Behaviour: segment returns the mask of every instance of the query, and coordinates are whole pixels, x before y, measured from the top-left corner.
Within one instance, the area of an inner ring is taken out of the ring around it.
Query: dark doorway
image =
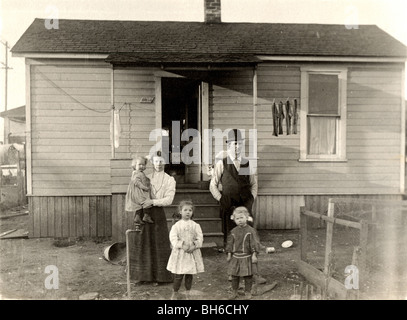
[[[188,171],[185,165],[180,158],[180,153],[184,146],[188,144],[188,141],[182,141],[179,139],[172,139],[173,136],[180,138],[183,131],[190,128],[199,130],[198,124],[199,100],[199,82],[193,79],[179,78],[162,78],[162,128],[168,132],[169,136],[169,140],[170,154],[169,158],[170,162],[166,167],[166,172],[174,177],[180,183],[188,182],[188,177],[186,177]],[[180,130],[173,135],[173,120],[179,123]]]

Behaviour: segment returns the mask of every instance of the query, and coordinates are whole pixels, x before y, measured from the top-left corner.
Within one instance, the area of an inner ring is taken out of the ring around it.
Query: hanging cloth
[[[279,118],[278,116],[279,120],[278,127],[279,132],[277,133],[282,134],[283,134],[283,123],[284,115],[283,104],[281,100],[279,103]]]
[[[114,110],[113,113],[113,119],[111,119],[110,128],[112,144],[114,145],[114,148],[118,148],[120,145],[121,126],[120,121],[120,113],[119,115],[120,110]]]
[[[274,136],[278,136],[278,125],[279,113],[278,108],[276,104],[277,103],[273,103],[272,109],[273,123],[273,134]]]
[[[298,100],[294,99],[294,103],[293,118],[293,134],[297,134],[297,126],[298,118],[297,105],[297,101]]]
[[[290,135],[291,129],[291,124],[292,112],[289,100],[287,100],[286,105],[286,125],[287,135]]]

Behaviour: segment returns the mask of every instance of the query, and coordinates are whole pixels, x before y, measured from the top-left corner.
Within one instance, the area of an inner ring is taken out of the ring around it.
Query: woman
[[[147,176],[151,182],[151,199],[147,199],[144,205],[147,206],[152,205],[151,214],[154,224],[144,224],[141,228],[141,232],[137,232],[134,236],[134,247],[130,259],[130,279],[136,282],[145,282],[164,283],[173,281],[172,275],[166,268],[171,251],[169,239],[169,234],[166,217],[163,207],[172,204],[175,194],[176,183],[174,178],[164,172],[165,160],[158,152],[151,160],[153,165],[153,173]]]

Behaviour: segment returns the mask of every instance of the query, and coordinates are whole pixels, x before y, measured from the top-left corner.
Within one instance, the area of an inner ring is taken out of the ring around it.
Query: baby
[[[140,225],[144,224],[145,222],[150,223],[154,223],[154,222],[150,215],[151,209],[151,205],[147,206],[144,205],[145,201],[150,198],[150,181],[148,177],[144,174],[144,170],[146,169],[147,161],[146,157],[139,156],[132,160],[131,165],[133,169],[131,180],[128,186],[125,203],[125,210],[131,212],[135,212],[134,220],[136,231],[140,231]]]

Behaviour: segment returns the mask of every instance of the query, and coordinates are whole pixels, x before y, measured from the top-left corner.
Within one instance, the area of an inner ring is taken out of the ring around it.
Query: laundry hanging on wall
[[[297,104],[297,100],[295,98],[293,107],[288,99],[285,104],[281,101],[277,104],[273,101],[272,107],[273,129],[273,136],[283,135],[283,124],[284,118],[286,121],[286,134],[288,135],[293,134],[297,134],[298,116]]]

